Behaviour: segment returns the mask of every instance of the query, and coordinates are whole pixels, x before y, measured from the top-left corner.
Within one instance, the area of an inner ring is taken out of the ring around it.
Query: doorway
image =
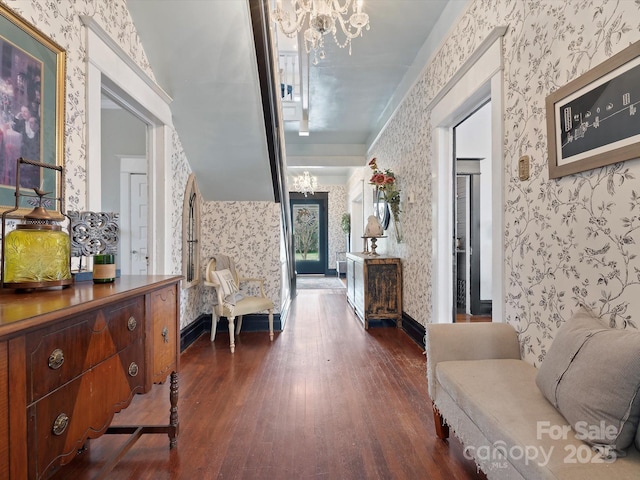
[[[493,186],[491,171],[491,128],[490,121],[491,107],[490,100],[453,128],[454,154],[454,166],[455,172],[453,180],[454,202],[454,248],[455,254],[453,258],[454,302],[457,318],[461,314],[469,316],[490,316],[492,309],[492,275],[491,271],[492,259],[492,201],[491,194]]]
[[[302,194],[295,192],[290,192],[290,207],[292,218],[295,258],[295,264],[296,274],[326,274],[327,268],[328,230],[327,232],[328,218],[327,206],[328,202],[328,192],[317,192],[311,197],[306,197]]]
[[[101,199],[102,209],[119,213],[119,222],[120,234],[116,264],[122,275],[147,274],[148,246],[148,223],[147,216],[149,199],[147,184],[147,125],[120,104],[117,99],[103,93],[101,112]]]
[[[155,274],[166,272],[172,263],[172,250],[169,245],[174,235],[167,213],[170,209],[170,193],[167,188],[167,174],[170,170],[172,118],[169,106],[171,99],[143,70],[131,61],[129,55],[114,43],[101,26],[90,17],[82,15],[80,19],[86,28],[87,86],[87,113],[86,117],[87,135],[87,209],[97,211],[111,210],[118,211],[118,207],[104,206],[102,189],[113,188],[114,183],[103,183],[103,143],[107,141],[102,132],[102,108],[105,95],[140,121],[144,132],[139,138],[143,139],[145,147],[140,154],[148,156],[147,169],[148,182],[147,205],[148,225],[147,234],[148,258],[148,273]],[[116,176],[115,185],[119,185],[118,175],[119,169],[117,165],[113,168]],[[113,72],[117,72],[117,78],[109,77]],[[124,136],[129,139],[131,131]]]
[[[432,240],[432,273],[433,277],[431,321],[435,323],[450,323],[455,321],[456,315],[453,263],[455,254],[454,212],[454,182],[455,178],[453,128],[490,100],[490,134],[491,140],[490,175],[494,185],[491,192],[492,226],[491,286],[492,322],[503,322],[505,318],[505,301],[504,280],[505,252],[503,244],[504,221],[503,202],[504,177],[505,173],[503,145],[504,134],[503,113],[503,80],[502,37],[507,30],[504,26],[495,27],[427,107],[431,110],[432,140],[432,177],[433,181],[432,208],[433,235]]]

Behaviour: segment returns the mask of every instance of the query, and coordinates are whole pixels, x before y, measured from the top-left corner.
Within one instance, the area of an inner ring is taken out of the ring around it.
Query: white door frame
[[[432,323],[449,323],[453,321],[453,257],[454,253],[453,196],[453,127],[459,123],[489,99],[491,99],[492,174],[494,185],[492,196],[493,227],[492,278],[492,318],[494,322],[503,322],[505,313],[504,262],[503,236],[504,214],[503,202],[504,174],[503,142],[504,134],[503,111],[503,72],[502,39],[507,27],[496,27],[434,99],[431,103],[431,124],[433,128],[432,164],[433,168],[433,201],[432,205],[433,231],[433,268],[434,278],[433,287]]]
[[[171,267],[171,243],[173,235],[167,213],[171,211],[171,176],[165,173],[170,171],[172,118],[169,106],[171,99],[104,30],[92,17],[80,16],[85,27],[87,55],[86,141],[87,147],[87,210],[101,211],[101,97],[104,89],[124,107],[147,125],[147,168],[149,183],[149,274],[169,273]]]

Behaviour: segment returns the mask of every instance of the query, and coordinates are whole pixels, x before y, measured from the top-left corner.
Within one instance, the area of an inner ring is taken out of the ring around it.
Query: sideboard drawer
[[[151,382],[156,383],[163,382],[171,371],[177,370],[177,361],[179,349],[179,333],[178,326],[174,319],[178,316],[177,301],[177,285],[172,285],[156,291],[150,294],[150,307],[149,318],[152,323],[151,330],[153,353],[153,368]]]
[[[112,356],[75,379],[34,403],[28,409],[28,429],[29,449],[32,453],[29,458],[29,478],[47,478],[53,471],[56,466],[65,464],[72,460],[88,438],[96,438],[107,429],[112,420],[114,413],[121,410],[129,405],[134,394],[144,392],[145,386],[144,359],[144,344],[142,338],[118,354]]]
[[[75,317],[64,323],[63,328],[37,330],[27,336],[27,359],[28,403],[35,401],[133,343],[144,337],[144,296],[136,298]]]

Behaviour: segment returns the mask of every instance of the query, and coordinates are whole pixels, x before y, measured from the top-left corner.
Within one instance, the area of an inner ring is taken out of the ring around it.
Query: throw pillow
[[[578,438],[592,445],[598,446],[603,445],[611,447],[621,453],[633,443],[640,418],[640,332],[609,328],[582,307],[571,319],[561,326],[537,374],[536,383],[543,394],[558,410],[572,426]]]
[[[226,298],[235,293],[239,291],[238,290],[232,274],[229,269],[225,269],[211,272],[212,277],[211,282],[219,284],[222,291],[222,297],[226,299]]]

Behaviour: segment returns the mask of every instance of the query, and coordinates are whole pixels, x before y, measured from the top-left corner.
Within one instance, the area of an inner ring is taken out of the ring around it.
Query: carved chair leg
[[[269,327],[269,331],[270,339],[272,342],[274,337],[273,322],[273,309],[269,309],[268,311]]]
[[[449,436],[449,427],[445,423],[444,419],[435,405],[432,405],[434,416],[434,421],[436,433],[437,437],[443,440],[447,439]]]
[[[212,311],[212,319],[211,332],[211,336],[210,340],[213,342],[215,339],[217,328],[218,318],[214,311],[213,313]]]
[[[229,317],[228,320],[228,325],[230,341],[230,349],[231,353],[234,353],[235,349],[234,328],[234,321],[235,317]]]
[[[237,319],[236,324],[236,328],[235,333],[236,335],[240,334],[241,328],[242,326],[243,316],[238,316]]]

